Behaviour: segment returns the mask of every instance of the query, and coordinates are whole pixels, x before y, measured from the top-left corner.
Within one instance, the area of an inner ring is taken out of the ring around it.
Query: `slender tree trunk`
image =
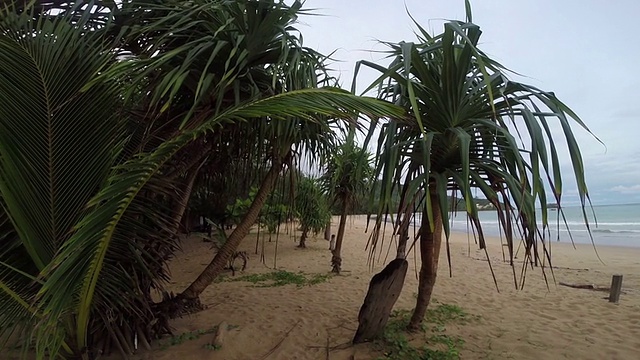
[[[341,270],[341,265],[342,261],[341,256],[341,248],[343,240],[346,224],[347,217],[348,203],[346,199],[343,199],[342,205],[342,211],[337,235],[335,248],[332,252],[332,272],[340,274]]]
[[[420,329],[428,307],[431,297],[436,278],[439,256],[442,239],[442,234],[443,226],[439,203],[436,195],[431,193],[431,208],[434,219],[434,229],[431,229],[426,211],[422,215],[420,242],[421,266],[419,276],[418,295],[414,312],[408,325],[408,330],[413,331]]]
[[[175,160],[177,161],[172,168],[168,169],[166,173],[166,178],[170,179],[174,179],[180,176],[183,172],[187,171],[200,163],[202,163],[205,158],[209,156],[212,148],[212,145],[206,146],[201,141],[197,141],[179,153],[181,153],[185,158],[185,154],[189,155],[185,161]],[[192,156],[195,152],[196,156]]]
[[[409,238],[409,229],[410,225],[411,215],[413,211],[413,205],[412,205],[406,209],[402,218],[402,221],[398,233],[398,245],[396,259],[406,259],[406,249]]]
[[[309,229],[307,228],[309,227],[303,227],[301,236],[298,247],[301,248],[306,248],[306,241]]]
[[[229,259],[249,232],[252,226],[256,221],[269,195],[274,188],[279,174],[284,163],[283,158],[275,158],[269,171],[266,175],[253,201],[246,214],[230,235],[227,240],[210,263],[198,277],[180,296],[184,299],[196,299],[213,281],[216,277],[220,275]]]
[[[173,211],[171,215],[171,220],[169,230],[170,234],[177,235],[181,222],[187,208],[188,203],[191,195],[196,178],[200,169],[200,166],[195,166],[190,170],[186,177],[183,190],[180,197],[177,202],[173,207]]]
[[[331,239],[331,220],[329,220],[325,228],[324,235],[324,239],[328,241],[332,240]]]

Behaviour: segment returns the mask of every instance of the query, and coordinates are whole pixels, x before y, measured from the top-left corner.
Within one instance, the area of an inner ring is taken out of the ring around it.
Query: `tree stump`
[[[408,262],[404,259],[394,259],[379,273],[374,276],[370,282],[369,288],[358,316],[359,326],[353,340],[354,344],[372,340],[382,335],[389,318],[391,311],[399,296],[403,287],[404,282],[408,267]]]

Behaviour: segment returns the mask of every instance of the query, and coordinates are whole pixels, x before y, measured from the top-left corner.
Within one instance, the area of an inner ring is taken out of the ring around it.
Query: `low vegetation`
[[[393,312],[382,338],[375,343],[383,353],[379,360],[389,359],[394,360],[452,360],[459,359],[461,350],[465,341],[459,337],[447,334],[447,325],[452,324],[462,325],[478,319],[478,317],[469,314],[456,305],[440,304],[429,310],[419,333],[411,334],[405,332],[412,313],[408,310],[397,310]]]
[[[206,329],[201,329],[172,336],[168,339],[160,342],[160,349],[164,350],[170,347],[170,346],[179,345],[187,341],[196,340],[200,338],[204,335],[216,333],[218,326],[214,326],[214,327]],[[209,350],[219,350],[219,346],[209,343],[208,343],[203,346]],[[227,330],[231,330],[238,327],[237,325],[227,325]]]
[[[276,287],[293,284],[299,287],[314,285],[328,281],[332,277],[331,274],[306,274],[302,272],[296,273],[283,270],[279,270],[273,272],[257,274],[251,274],[233,278],[229,277],[225,278],[225,281],[234,281],[249,282],[258,287]]]

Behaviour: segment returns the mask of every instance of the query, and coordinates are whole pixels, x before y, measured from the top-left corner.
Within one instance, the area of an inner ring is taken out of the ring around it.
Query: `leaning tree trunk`
[[[353,340],[354,344],[373,340],[381,336],[387,323],[392,309],[401,293],[408,267],[408,262],[404,259],[394,259],[379,273],[374,276],[370,282],[368,291],[358,316],[359,325]]]
[[[306,241],[308,234],[309,228],[307,227],[303,227],[302,232],[299,243],[298,247],[301,248],[306,248]]]
[[[421,267],[419,275],[418,295],[414,311],[407,328],[412,331],[418,330],[421,326],[429,304],[436,279],[440,249],[442,240],[443,221],[438,200],[436,195],[431,193],[431,210],[433,214],[434,224],[434,228],[431,230],[427,214],[423,211],[422,216],[420,240]]]
[[[182,300],[195,301],[204,290],[212,283],[215,278],[221,274],[225,266],[242,241],[250,231],[251,228],[258,218],[259,214],[267,200],[269,195],[274,188],[279,174],[282,168],[284,162],[281,158],[273,159],[272,167],[266,175],[253,201],[246,214],[227,239],[214,258],[193,283],[177,297]]]
[[[173,207],[173,211],[172,212],[168,229],[170,234],[176,236],[179,230],[180,225],[186,211],[193,188],[196,179],[201,166],[193,166],[189,171],[186,178],[184,183],[184,187],[182,193],[178,193],[180,197],[177,202]]]
[[[212,145],[207,146],[200,141],[196,141],[179,153],[181,155],[186,158],[184,161],[177,159],[173,167],[166,170],[165,177],[170,180],[176,179],[178,177],[184,172],[194,167],[200,163],[201,166],[205,158],[209,156],[212,148]],[[198,155],[193,156],[194,154]]]
[[[336,241],[335,247],[332,253],[332,272],[339,274],[341,271],[341,265],[342,261],[341,256],[341,248],[343,240],[346,224],[347,217],[348,203],[347,199],[343,199],[342,204],[342,209]]]

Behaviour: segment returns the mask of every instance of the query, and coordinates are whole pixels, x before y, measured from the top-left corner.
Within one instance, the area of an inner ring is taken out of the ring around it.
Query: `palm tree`
[[[340,273],[342,264],[341,249],[346,225],[347,217],[364,197],[371,187],[373,170],[371,166],[371,155],[363,148],[358,147],[350,136],[346,143],[338,147],[336,151],[329,157],[326,171],[322,178],[327,192],[332,200],[333,204],[337,204],[340,209],[340,220],[336,240],[335,247],[332,252],[332,272]]]
[[[360,64],[381,71],[381,76],[369,89],[382,85],[379,96],[404,107],[412,116],[411,120],[392,120],[383,124],[377,152],[377,174],[381,179],[381,200],[376,211],[378,215],[371,240],[373,254],[379,247],[382,215],[390,215],[391,193],[401,193],[401,203],[395,210],[395,231],[400,233],[408,221],[418,221],[420,225],[418,238],[421,262],[417,303],[408,329],[418,329],[424,317],[435,284],[443,232],[446,241],[450,236],[449,220],[450,198],[461,197],[465,204],[466,214],[477,235],[480,248],[486,251],[484,234],[474,201],[473,187],[493,204],[506,235],[512,267],[514,237],[521,233],[526,244],[527,262],[537,261],[541,257],[551,259],[542,237],[547,226],[547,190],[550,189],[556,202],[560,204],[563,182],[554,135],[566,138],[583,210],[588,197],[581,154],[570,125],[571,121],[588,131],[581,119],[552,93],[509,80],[503,67],[477,48],[481,31],[472,21],[468,3],[467,22],[452,21],[445,24],[443,33],[433,37],[418,24],[418,42],[385,43],[393,60],[387,68],[364,60]],[[408,236],[400,236],[401,247],[405,246]],[[542,209],[542,218],[536,215],[536,206]],[[445,247],[450,258],[448,240]],[[518,286],[514,268],[514,283]]]
[[[157,80],[175,51],[150,57],[125,56],[111,45],[109,32],[81,22],[91,10],[71,9],[64,15],[41,19],[26,10],[7,7],[0,10],[0,205],[0,306],[0,320],[9,326],[0,327],[0,337],[20,332],[27,348],[34,344],[39,358],[58,356],[63,348],[65,354],[90,358],[108,346],[118,350],[125,356],[132,351],[134,338],[144,345],[166,330],[166,314],[174,311],[152,301],[151,290],[161,290],[168,274],[163,270],[178,246],[174,234],[195,176],[205,163],[206,156],[193,160],[183,152],[212,147],[211,138],[222,129],[240,124],[267,123],[264,129],[277,135],[279,126],[311,139],[312,129],[326,129],[326,124],[316,119],[323,117],[353,121],[362,113],[371,116],[402,116],[401,109],[375,99],[358,97],[334,88],[280,91],[258,97],[248,96],[217,110],[203,96],[194,102],[196,110],[184,108],[189,90],[207,85],[206,74],[194,84],[177,71]],[[271,150],[268,162],[271,166],[262,187],[265,194],[272,187],[270,175],[277,174],[291,150],[291,138],[283,137],[282,143],[263,135]],[[228,4],[202,1],[183,5],[201,7]],[[215,73],[233,78],[233,70],[223,68]],[[159,48],[167,44],[158,39]],[[175,40],[181,38],[177,27]]]
[[[327,202],[318,180],[300,175],[295,187],[295,195],[294,202],[296,214],[301,227],[301,235],[298,247],[302,248],[306,248],[306,240],[310,231],[317,233],[322,231],[331,217],[331,213]]]
[[[334,83],[332,79],[325,76],[325,57],[303,46],[292,25],[295,21],[301,5],[297,2],[290,6],[274,1],[239,1],[235,2],[221,2],[218,7],[210,8],[197,2],[182,4],[184,11],[175,11],[175,6],[170,5],[171,18],[165,18],[160,29],[151,28],[144,32],[163,39],[156,34],[165,32],[171,34],[166,41],[178,44],[167,47],[166,53],[162,52],[155,62],[159,64],[174,63],[162,81],[170,86],[190,86],[182,77],[197,76],[192,83],[211,87],[207,92],[191,84],[197,91],[190,96],[199,107],[215,113],[235,102],[237,89],[249,88],[252,98]],[[181,293],[176,302],[190,303],[197,302],[198,295],[221,273],[228,259],[256,221],[283,168],[293,163],[295,154],[310,153],[322,156],[326,149],[334,147],[336,136],[332,127],[340,121],[335,118],[317,118],[306,116],[294,118],[269,118],[243,125],[253,128],[253,137],[246,138],[245,152],[257,151],[256,157],[264,160],[265,174],[258,182],[258,190],[248,211],[213,260],[190,286]],[[234,63],[229,72],[231,77],[226,87],[208,80],[209,64],[217,62],[222,64]],[[230,26],[233,31],[222,33],[224,44],[239,44],[241,50],[233,48],[228,52],[211,47],[211,34],[215,34],[220,26]],[[230,23],[224,22],[209,24],[209,18],[218,19],[219,6],[238,20]],[[188,122],[181,121],[182,126],[195,122],[202,111],[191,108],[183,117],[188,118]],[[172,22],[187,25],[188,34],[182,35],[175,30],[176,26],[165,25]],[[204,48],[208,49],[201,58],[193,55],[193,49]],[[238,36],[227,41],[225,36]]]
[[[58,254],[70,246],[74,228],[87,213],[88,204],[118,166],[127,160],[124,151],[132,142],[130,130],[133,125],[123,108],[121,81],[123,77],[116,73],[111,77],[98,80],[97,75],[108,71],[115,60],[116,53],[107,47],[103,37],[97,33],[80,31],[83,23],[70,24],[67,18],[60,17],[49,20],[36,20],[30,11],[14,12],[5,7],[0,13],[1,82],[2,108],[0,112],[0,198],[3,206],[0,212],[0,222],[8,229],[8,235],[1,244],[0,297],[2,323],[12,325],[1,329],[2,335],[20,330],[26,342],[32,334],[39,335],[48,330],[36,325],[47,320],[42,309],[48,305],[56,306],[54,300],[46,297],[47,283],[55,269],[62,265],[56,261]],[[95,297],[81,300],[90,302],[93,314],[105,314],[108,309],[114,309],[114,318],[106,322],[95,316],[91,319],[92,327],[104,340],[112,322],[133,317],[151,322],[152,312],[143,294],[136,294],[132,289],[158,286],[166,274],[158,264],[167,248],[171,249],[173,242],[150,236],[145,239],[155,242],[153,249],[134,241],[126,242],[101,255],[110,264],[117,256],[119,265],[106,266],[104,275],[94,279],[100,286]],[[132,226],[125,231],[130,240],[137,238],[142,224],[156,223],[163,220],[153,214],[141,217],[137,201],[128,214]],[[41,336],[43,348],[63,346],[68,353],[80,348],[71,348],[77,339]],[[64,313],[54,325],[59,331],[75,336],[70,314]],[[77,273],[68,278],[69,284],[80,284],[83,273]],[[169,210],[162,203],[157,203],[157,215]],[[129,323],[117,329],[130,332]],[[102,269],[102,262],[91,265]]]

